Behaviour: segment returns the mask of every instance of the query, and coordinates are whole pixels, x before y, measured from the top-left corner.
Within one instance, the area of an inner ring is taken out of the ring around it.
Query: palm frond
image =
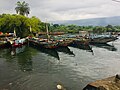
[[[29,4],[27,2],[26,4],[24,0],[23,2],[18,1],[17,3],[17,7],[15,9],[17,14],[18,13],[22,15],[26,15],[24,14],[28,15],[30,11]]]

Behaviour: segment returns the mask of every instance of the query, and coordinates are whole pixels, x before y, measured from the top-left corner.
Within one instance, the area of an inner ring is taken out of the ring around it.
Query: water
[[[14,49],[0,49],[0,90],[57,90],[56,87],[57,84],[61,84],[68,90],[80,90],[84,87],[89,83],[98,79],[102,79],[107,77],[112,76],[120,72],[119,67],[120,69],[120,39],[110,43],[106,45],[101,45],[91,46],[93,51],[94,52],[91,52],[87,50],[80,49],[72,47],[61,48],[56,50],[51,50],[38,48],[28,47],[28,46],[20,48]]]

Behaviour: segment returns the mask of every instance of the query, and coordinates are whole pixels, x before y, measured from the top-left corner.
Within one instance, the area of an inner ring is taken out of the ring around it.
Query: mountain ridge
[[[110,24],[111,25],[120,25],[120,16],[112,16],[114,17],[109,17],[95,18],[85,19],[75,20],[71,20],[57,21],[50,21],[54,24],[63,24],[67,25],[72,24],[82,26],[91,26],[89,25],[96,26],[105,26]]]

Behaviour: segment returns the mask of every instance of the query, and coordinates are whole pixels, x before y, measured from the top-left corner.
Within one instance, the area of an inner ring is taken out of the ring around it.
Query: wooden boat
[[[28,43],[28,42],[25,38],[19,39],[21,38],[15,38],[14,40],[10,41],[11,45],[11,46],[17,48],[15,47],[20,47]]]
[[[58,43],[53,41],[48,41],[50,42],[45,42],[43,45],[43,47],[51,49],[56,48],[58,47]]]
[[[1,42],[0,40],[0,48],[9,48],[11,46],[9,42],[5,41],[6,42]]]
[[[3,34],[1,35],[0,36],[0,48],[6,48],[10,47],[10,44],[8,40],[6,39],[11,37],[11,34]]]
[[[85,90],[119,90],[120,88],[120,75],[116,75],[116,76],[109,77],[101,80],[98,80],[94,82],[89,83],[85,88],[82,89]]]
[[[93,46],[106,49],[110,51],[117,51],[117,49],[114,45],[106,44],[94,44]]]
[[[42,46],[37,42],[33,43],[35,42],[32,40],[29,41],[29,46],[32,47],[33,47],[38,50],[49,55],[54,57],[58,59],[59,61],[59,58],[60,60],[59,55],[56,49],[52,48],[46,48]]]
[[[56,49],[58,52],[63,52],[63,53],[75,56],[74,52],[69,49],[69,47],[65,46],[64,47],[60,47]]]
[[[1,42],[0,40],[0,48],[4,48],[6,46],[6,42]]]
[[[106,35],[102,34],[104,35],[92,35],[89,37],[90,41],[90,44],[106,44],[107,43],[115,40],[119,38],[116,37],[118,36]]]
[[[105,44],[109,42],[114,41],[118,38],[116,37],[103,37],[105,38],[102,37],[98,38],[90,39],[90,44]]]
[[[59,47],[65,47],[69,45],[71,45],[69,44],[73,42],[74,41],[70,39],[63,35],[58,35],[60,36],[53,36],[53,40],[57,42]]]
[[[71,42],[70,46],[81,47],[81,46],[85,46],[89,45],[89,40],[85,39],[74,39],[72,43]]]
[[[47,19],[46,21],[46,32],[47,38],[42,40],[41,42],[39,39],[39,44],[45,48],[51,49],[56,48],[58,47],[58,43],[55,41],[51,39],[50,38],[50,37],[47,24]]]
[[[70,40],[57,40],[58,44],[58,46],[63,47],[65,47],[71,44],[73,42]]]
[[[46,39],[32,38],[30,39],[29,40],[30,44],[41,47],[42,48],[46,48],[50,49],[57,48],[58,47],[58,43],[54,41]]]
[[[89,44],[89,40],[85,39],[87,40],[81,40],[77,39],[73,41],[74,42],[70,44],[70,46],[76,48],[88,51],[88,52],[92,52],[92,54],[94,54],[92,49],[90,45]]]

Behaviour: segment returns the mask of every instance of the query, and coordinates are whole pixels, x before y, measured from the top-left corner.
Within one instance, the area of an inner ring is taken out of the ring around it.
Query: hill
[[[97,18],[85,19],[77,20],[73,20],[59,21],[52,21],[52,23],[57,24],[65,24],[66,25],[73,24],[81,26],[87,26],[91,25],[96,26],[105,26],[109,24],[112,25],[120,25],[120,16],[113,16],[115,17],[111,17]]]

